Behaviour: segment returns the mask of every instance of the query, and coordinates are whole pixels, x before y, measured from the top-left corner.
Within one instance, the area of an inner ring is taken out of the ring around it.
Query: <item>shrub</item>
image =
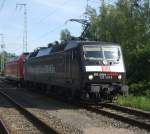
[[[150,96],[150,82],[143,81],[143,82],[134,83],[130,85],[129,86],[129,92],[134,95],[143,95]]]

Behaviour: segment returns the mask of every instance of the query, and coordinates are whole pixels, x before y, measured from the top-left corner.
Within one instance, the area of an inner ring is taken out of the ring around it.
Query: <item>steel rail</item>
[[[14,105],[17,110],[18,110],[31,122],[41,131],[46,134],[59,134],[59,133],[45,123],[40,119],[33,114],[22,106],[12,98],[8,95],[2,91],[0,91],[1,96],[2,95],[6,98],[7,98],[8,101]],[[9,132],[5,129],[6,127],[3,122],[1,126],[0,124],[0,129],[5,132],[6,130],[6,133],[6,134],[10,134],[8,133],[7,132]]]
[[[127,113],[131,113],[135,115],[145,117],[150,119],[150,112],[141,110],[139,109],[128,107],[115,104],[111,103],[108,103],[100,105],[105,107],[114,109],[120,111]]]
[[[134,114],[135,112],[129,114],[128,112],[129,116],[128,117],[126,116],[120,115],[116,112],[117,113],[112,112],[111,109],[111,107],[109,108],[110,110],[106,110],[104,107],[104,105],[102,106],[95,106],[97,105],[89,106],[85,105],[84,108],[85,108],[89,111],[94,112],[98,114],[101,114],[108,117],[113,118],[120,121],[130,124],[134,126],[136,126],[140,128],[145,129],[149,131],[150,131],[150,123],[145,122],[144,120],[144,117],[147,115],[143,116],[140,117],[143,117],[143,120],[141,121],[137,120],[138,116],[135,114]],[[130,116],[131,114],[137,117],[137,118],[130,118]],[[123,110],[124,109],[120,110],[121,108],[117,111],[122,111],[120,112],[125,113],[127,112],[123,112]],[[148,118],[149,120],[150,122],[150,118]]]
[[[150,131],[150,123],[148,123],[144,122],[144,118],[146,118],[150,120],[150,112],[143,111],[138,109],[131,108],[118,105],[110,103],[105,103],[101,104],[103,103],[96,105],[80,104],[73,103],[75,106],[87,109],[89,111],[95,112],[95,113],[104,115],[105,116],[116,119],[123,122],[130,124],[134,126],[136,126],[140,128],[143,128],[149,131]],[[122,113],[126,113],[130,115],[131,114],[138,117],[138,116],[143,117],[143,121],[140,121],[133,118],[127,117],[122,116],[116,113],[114,113],[110,111],[108,111],[104,109],[105,107],[111,109],[113,109],[117,111],[121,111]]]
[[[3,121],[0,119],[0,133],[5,134],[10,134],[10,131],[9,130]]]

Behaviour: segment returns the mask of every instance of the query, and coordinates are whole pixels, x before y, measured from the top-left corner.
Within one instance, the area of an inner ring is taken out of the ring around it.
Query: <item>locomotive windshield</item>
[[[86,59],[103,59],[103,57],[102,48],[95,46],[84,46],[84,55]]]
[[[90,45],[85,45],[83,48],[84,51],[84,55],[85,59],[92,60],[104,60],[102,59],[111,60],[119,60],[120,54],[120,50],[118,46],[106,46],[92,45],[88,46]]]

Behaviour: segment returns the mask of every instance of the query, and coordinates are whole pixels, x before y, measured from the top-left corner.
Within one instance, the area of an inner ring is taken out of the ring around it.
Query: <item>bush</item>
[[[128,82],[129,88],[129,93],[130,93],[134,95],[146,95],[150,96],[150,71],[149,66],[150,68],[150,61],[149,63],[150,57],[150,47],[148,46],[142,49],[136,49],[133,51],[132,52],[128,52],[128,56],[127,54],[126,57],[128,60],[126,60],[127,75]]]
[[[150,96],[150,82],[144,81],[142,82],[134,83],[130,85],[129,86],[129,92],[134,95],[143,95]]]
[[[130,85],[130,83],[138,83],[139,81],[145,81],[144,83],[142,82],[140,82],[139,86],[141,86],[142,83],[145,84],[146,84],[150,81],[150,71],[149,66],[150,68],[150,61],[149,63],[150,57],[150,52],[149,47],[142,49],[134,51],[133,53],[133,51],[129,54],[128,52],[128,55],[126,57],[126,61],[125,61],[127,69],[127,77]],[[146,82],[147,80],[147,83]]]

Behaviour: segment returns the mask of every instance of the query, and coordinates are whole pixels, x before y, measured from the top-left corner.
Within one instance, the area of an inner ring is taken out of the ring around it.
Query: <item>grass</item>
[[[117,100],[117,104],[119,104],[125,106],[132,107],[140,109],[147,111],[150,111],[150,95],[149,97],[147,96],[136,96],[130,95],[126,97],[124,97],[120,96]]]

